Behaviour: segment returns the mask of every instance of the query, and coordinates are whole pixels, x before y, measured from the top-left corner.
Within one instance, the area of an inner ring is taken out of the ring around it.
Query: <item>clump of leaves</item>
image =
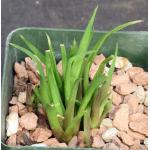
[[[84,129],[85,143],[90,147],[90,129],[99,127],[102,119],[103,119],[110,109],[112,104],[110,97],[109,99],[110,91],[110,85],[115,66],[115,62],[118,50],[118,45],[116,44],[115,54],[110,56],[103,61],[99,66],[98,70],[94,77],[92,81],[89,80],[89,71],[93,61],[97,53],[101,53],[101,48],[105,41],[114,33],[129,26],[142,22],[139,20],[125,23],[116,27],[112,30],[108,32],[101,38],[97,41],[93,48],[89,50],[89,46],[91,41],[94,34],[93,25],[95,19],[97,8],[95,8],[92,16],[86,28],[79,45],[78,45],[76,41],[74,40],[69,53],[70,54],[66,53],[66,49],[64,44],[60,44],[60,48],[62,57],[62,75],[60,75],[57,69],[54,51],[49,35],[47,33],[46,35],[49,47],[44,54],[39,51],[31,42],[21,35],[20,36],[21,38],[28,47],[28,49],[22,47],[16,44],[10,43],[13,47],[20,50],[26,54],[31,57],[36,64],[40,78],[40,85],[34,89],[34,92],[42,104],[46,111],[48,117],[49,123],[55,137],[62,141],[68,142],[73,136],[77,134],[81,127]],[[104,70],[105,66],[110,62],[108,61],[112,61],[112,62],[107,75],[104,74]],[[44,71],[42,65],[45,64],[46,68],[46,74]]]

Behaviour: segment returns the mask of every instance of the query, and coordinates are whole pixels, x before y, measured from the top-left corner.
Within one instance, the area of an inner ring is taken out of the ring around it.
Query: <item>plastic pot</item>
[[[42,51],[46,50],[48,46],[47,43],[45,33],[46,32],[49,34],[53,42],[56,52],[56,58],[57,62],[60,59],[59,44],[63,43],[66,45],[66,49],[69,48],[74,38],[79,42],[80,39],[83,33],[81,30],[59,29],[37,28],[20,28],[13,31],[8,35],[6,43],[5,56],[4,68],[2,84],[2,97],[1,95],[2,104],[1,121],[2,119],[1,129],[2,149],[5,150],[14,150],[18,149],[25,150],[30,150],[34,149],[37,150],[42,149],[57,150],[61,148],[46,148],[26,146],[22,147],[14,147],[8,146],[5,144],[6,136],[5,118],[8,113],[8,101],[11,99],[13,87],[13,66],[16,61],[19,61],[24,59],[25,55],[19,51],[9,45],[10,42],[19,44],[20,45],[25,46],[23,42],[21,40],[18,35],[21,34],[25,36],[26,38],[30,40]],[[148,36],[147,32],[140,31],[142,32],[119,32],[114,34],[109,39],[103,46],[103,52],[106,56],[114,52],[115,46],[117,42],[119,46],[119,55],[127,57],[134,65],[143,67],[146,71],[147,70],[148,64],[148,46],[147,42]],[[102,35],[107,31],[96,31],[93,39],[92,44],[94,44],[98,38],[103,36]],[[89,150],[92,148],[85,148]],[[73,148],[67,148],[70,149],[75,149]]]

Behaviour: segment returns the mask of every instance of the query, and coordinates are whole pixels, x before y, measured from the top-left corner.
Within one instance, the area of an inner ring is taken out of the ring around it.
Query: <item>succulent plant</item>
[[[108,32],[96,42],[95,46],[89,49],[89,46],[93,36],[94,36],[94,32],[93,25],[98,7],[96,7],[79,44],[74,40],[68,54],[64,44],[60,44],[61,55],[62,63],[62,75],[58,72],[55,57],[55,51],[53,48],[52,43],[47,32],[46,35],[49,46],[45,53],[41,53],[31,42],[21,35],[20,36],[29,49],[27,49],[16,44],[10,43],[10,45],[19,50],[23,52],[32,58],[37,67],[38,72],[40,79],[40,85],[35,88],[33,93],[37,96],[46,111],[49,123],[55,137],[62,141],[68,142],[73,136],[77,134],[82,127],[84,129],[85,143],[90,147],[90,129],[99,127],[102,120],[106,115],[110,109],[112,104],[110,97],[110,85],[115,66],[115,62],[118,50],[118,45],[116,44],[115,54],[108,57],[100,64],[97,72],[92,80],[89,79],[89,74],[90,68],[95,57],[99,53],[101,53],[101,49],[105,41],[114,33],[127,27],[141,22],[141,20],[133,21],[125,23],[116,27],[112,30]],[[107,75],[103,73],[105,66],[110,62],[108,61],[112,61],[112,62]],[[43,63],[46,67],[46,73],[43,69]]]

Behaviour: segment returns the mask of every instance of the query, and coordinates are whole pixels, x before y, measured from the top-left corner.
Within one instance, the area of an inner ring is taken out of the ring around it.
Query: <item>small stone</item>
[[[29,112],[33,112],[34,110],[33,106],[27,106],[28,113]]]
[[[57,139],[55,138],[51,138],[47,140],[41,143],[44,144],[50,147],[53,145],[55,145],[55,146],[59,143]]]
[[[148,85],[144,85],[144,88],[147,92],[148,88]]]
[[[123,69],[126,71],[134,66],[131,64],[133,63],[129,62],[128,63],[126,66],[125,65]]]
[[[133,77],[132,81],[136,84],[139,85],[147,85],[148,83],[148,73],[146,72],[142,72],[137,74]]]
[[[112,126],[112,120],[108,118],[104,118],[106,119],[103,119],[101,125],[106,126],[104,127],[111,128]]]
[[[129,121],[130,120],[129,126],[133,131],[143,134],[147,136],[148,134],[148,116],[144,114],[136,113],[137,114],[130,115]]]
[[[10,136],[18,132],[17,131],[19,125],[18,118],[19,120],[18,113],[16,112],[11,112],[6,118],[6,124],[7,136]]]
[[[121,150],[129,150],[129,147],[126,145],[122,143],[121,142],[120,149]]]
[[[130,150],[147,150],[146,146],[141,144],[140,145],[140,141],[136,141],[135,140],[134,145],[130,146]]]
[[[26,107],[24,108],[19,110],[19,116],[21,116],[27,113],[28,111]]]
[[[14,76],[14,88],[13,86],[14,90],[14,94],[17,95],[19,95],[19,92],[22,92],[26,90],[27,89],[27,85],[26,80],[25,80],[21,78],[18,79],[17,76]]]
[[[119,146],[118,148],[114,143],[108,143],[102,148],[105,150],[120,150]]]
[[[67,148],[68,147],[66,143],[59,143],[58,146],[55,147],[58,147],[63,148]]]
[[[14,66],[14,69],[16,73],[18,78],[26,79],[27,81],[28,77],[27,71],[24,66],[16,62]]]
[[[129,61],[128,59],[124,57],[119,57],[119,55],[116,59],[115,68],[122,69],[128,65]],[[109,63],[111,66],[112,61]]]
[[[119,106],[112,105],[111,109],[108,115],[111,120],[113,120],[116,112],[119,108]]]
[[[148,107],[144,107],[144,111],[143,111],[145,115],[146,113],[148,116]]]
[[[146,90],[145,94],[144,105],[147,106],[148,106],[148,92]]]
[[[27,144],[31,143],[31,141],[29,137],[30,133],[26,130],[24,129],[22,130],[17,132],[17,144],[25,145],[29,145]]]
[[[145,136],[144,135],[133,131],[129,129],[127,132],[129,136],[133,137],[135,140],[144,140],[145,138]]]
[[[34,130],[36,128],[37,124],[38,117],[33,113],[31,112],[32,113],[27,113],[22,116],[21,117],[19,121],[22,128],[24,128],[28,130]]]
[[[6,144],[10,146],[16,146],[16,134],[11,135],[8,139],[7,138]]]
[[[144,144],[148,149],[148,138],[145,138],[144,143]]]
[[[95,65],[93,62],[92,64],[89,72],[89,76],[92,81],[98,69],[98,65]]]
[[[112,139],[112,144],[113,142],[116,146],[120,147],[120,146],[122,143],[120,139],[116,136]]]
[[[137,112],[138,106],[138,101],[137,97],[131,94],[126,96],[125,95],[124,102],[125,100],[129,107],[129,110],[130,114],[135,113]]]
[[[142,104],[138,105],[138,107],[136,113],[143,113],[144,111],[144,106]]]
[[[136,67],[132,67],[128,69],[127,72],[131,80],[133,79],[135,75],[145,71],[142,69],[144,68]]]
[[[38,127],[47,128],[48,128],[47,119],[47,117],[41,114],[38,114]]]
[[[104,147],[105,144],[100,135],[97,135],[93,137],[93,140],[92,147],[96,148],[100,148]]]
[[[108,129],[104,126],[100,126],[99,131],[99,135],[100,135],[106,131]]]
[[[25,68],[25,62],[23,61],[21,61],[21,66],[22,64]]]
[[[46,113],[42,105],[43,104],[38,104],[38,112],[43,115],[46,116]]]
[[[63,72],[62,67],[62,61],[58,61],[60,62],[57,64],[57,69],[60,74],[61,76]]]
[[[55,147],[59,148],[63,147],[61,148],[66,148],[67,147],[66,143],[59,143],[57,139],[55,138],[52,138],[48,139],[48,140],[43,142],[42,144],[44,144],[50,147],[56,148]]]
[[[37,69],[36,65],[30,57],[26,57],[25,59],[26,67],[27,69],[33,71],[31,72],[37,73]]]
[[[129,116],[129,121],[132,122],[138,122],[143,121],[148,119],[148,116],[144,114],[138,113],[134,114],[133,114]]]
[[[25,90],[24,92],[20,92],[18,97],[18,101],[22,103],[26,103],[27,93]]]
[[[17,132],[18,132],[22,131],[22,127],[20,125],[17,130]]]
[[[39,80],[35,74],[31,71],[27,71],[29,79],[31,83],[37,85],[35,84],[39,84]]]
[[[98,55],[97,55],[94,60],[94,63],[99,66],[105,59],[105,56],[102,54]]]
[[[128,130],[128,126],[129,118],[128,119],[129,111],[129,106],[126,104],[122,104],[115,114],[114,120],[113,121],[113,125],[117,128],[122,131],[127,131]]]
[[[130,150],[141,150],[141,146],[140,141],[137,140],[133,142],[135,143],[131,146],[130,145]]]
[[[14,112],[18,113],[18,106],[16,105],[9,107],[9,113]]]
[[[128,74],[124,74],[122,75],[113,75],[113,76],[112,80],[111,85],[114,86],[125,83],[128,83],[129,82],[129,78]]]
[[[133,137],[129,136],[127,133],[123,132],[121,132],[120,135],[123,142],[124,143],[130,146],[134,144],[134,140]]]
[[[102,137],[105,142],[109,142],[118,134],[118,130],[115,128],[109,128],[109,129],[105,131],[102,135]]]
[[[120,150],[129,150],[129,147],[121,142],[121,141],[117,136],[112,139],[112,143],[114,143],[118,148],[119,146]]]
[[[77,138],[78,136],[78,141],[79,147],[85,148],[83,147],[87,146],[84,144],[84,131],[79,131],[78,135]]]
[[[21,104],[23,103],[17,102],[18,110],[21,110],[25,108],[25,105]]]
[[[145,92],[143,87],[142,86],[138,86],[134,93],[132,94],[135,95],[138,99],[140,101],[138,101],[141,105],[144,101],[145,97]]]
[[[148,148],[144,145],[140,145],[140,150],[147,150]]]
[[[100,129],[94,128],[92,130],[91,128],[90,135],[93,137],[97,135],[100,135],[101,133],[100,134]],[[103,128],[103,127],[102,126],[102,128]]]
[[[121,95],[127,95],[132,93],[136,91],[137,87],[135,84],[131,83],[125,83],[123,84],[117,85],[115,89],[116,92]]]
[[[114,75],[120,75],[121,76],[126,74],[124,70],[122,69],[118,69],[118,71],[117,69],[115,73],[114,71]]]
[[[16,96],[13,96],[11,100],[10,102],[9,100],[9,104],[13,104],[13,105],[17,104],[17,100],[18,101]]]
[[[147,136],[148,134],[148,130],[147,132],[148,129],[147,128],[148,124],[147,126],[147,121],[143,122],[131,122],[129,123],[129,127],[134,131],[138,132]]]
[[[51,130],[50,130],[46,128],[36,128],[34,132],[32,133],[31,138],[33,141],[37,142],[41,142],[46,141],[50,136],[51,138],[52,134]]]
[[[73,136],[75,137],[71,137],[73,138],[69,141],[68,146],[68,147],[73,148],[77,147],[77,145],[78,141],[77,136]]]
[[[112,100],[113,104],[118,106],[122,101],[122,99],[121,95],[120,95],[114,91],[112,90],[111,94],[112,98]]]

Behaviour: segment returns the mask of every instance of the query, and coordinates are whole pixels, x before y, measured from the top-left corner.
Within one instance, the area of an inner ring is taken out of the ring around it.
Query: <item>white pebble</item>
[[[144,144],[148,149],[148,138],[145,138],[144,143]]]
[[[139,101],[138,101],[141,105],[144,101],[145,97],[145,92],[143,87],[142,86],[138,86],[136,90],[133,94],[134,95],[138,98]]]
[[[18,97],[18,101],[22,103],[25,103],[26,101],[26,96],[27,94],[25,90],[24,92],[20,92]]]
[[[107,127],[107,128],[111,128],[112,126],[112,120],[108,118],[104,118],[106,119],[103,119],[101,125]]]
[[[126,71],[134,66],[132,64],[130,61],[123,69]]]
[[[125,67],[129,64],[129,60],[128,59],[124,57],[120,57],[118,56],[116,60],[115,67],[116,68],[121,69]],[[111,66],[112,61],[110,61],[109,63]]]
[[[105,131],[102,135],[102,137],[105,142],[110,142],[116,135],[117,137],[118,131],[116,128],[109,128],[109,129]]]
[[[18,128],[19,124],[19,120],[18,113],[16,112],[11,112],[6,118],[6,124],[7,136],[10,136],[16,133],[17,133]]]
[[[148,106],[148,92],[146,90],[145,94],[144,105],[147,106]]]
[[[104,69],[104,73],[107,77],[109,70],[109,69],[106,65]]]

